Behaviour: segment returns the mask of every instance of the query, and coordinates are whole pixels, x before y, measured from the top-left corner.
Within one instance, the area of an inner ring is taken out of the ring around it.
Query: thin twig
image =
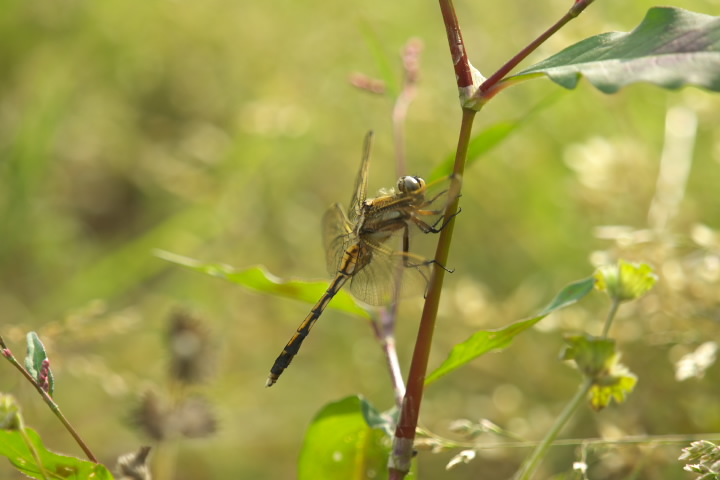
[[[720,432],[706,433],[680,435],[637,435],[614,439],[596,438],[578,438],[554,440],[550,446],[569,446],[590,445],[594,446],[613,445],[673,445],[686,444],[697,440],[720,441]],[[446,439],[423,429],[422,435],[432,439],[444,449],[457,448],[479,450],[484,450],[510,448],[526,448],[535,447],[542,441],[524,441],[489,443],[463,442]]]
[[[581,0],[576,3],[571,8],[564,16],[527,46],[514,56],[481,84],[476,96],[477,97],[486,101],[493,97],[503,89],[511,84],[500,83],[510,71],[514,69],[517,65],[565,25],[576,17],[595,0]]]
[[[1,335],[0,337],[0,346],[3,356],[33,385],[54,414],[58,418],[75,440],[84,452],[90,461],[95,463],[99,463],[94,455],[89,448],[62,413],[58,405],[52,399],[47,392],[43,389],[26,369],[19,363],[5,343]]]
[[[385,309],[380,310],[379,318],[373,318],[371,324],[376,339],[380,344],[384,354],[389,370],[396,401],[396,405],[400,408],[402,404],[402,400],[405,394],[405,387],[398,359],[394,334],[394,328],[397,310],[397,302],[393,302],[389,311]]]
[[[435,262],[423,310],[408,378],[407,390],[403,401],[389,462],[390,480],[402,480],[410,470],[413,453],[413,446],[423,394],[428,362],[443,282],[445,270],[437,265],[446,265],[454,227],[453,217],[458,210],[459,196],[446,209],[444,221],[447,225],[441,232],[435,255]],[[458,87],[460,89],[471,87],[473,83],[472,67],[470,66],[452,0],[439,0],[442,15],[446,31]],[[476,111],[464,108],[455,159],[454,174],[457,178],[462,178],[474,119]]]
[[[463,40],[461,31],[452,0],[440,0],[440,6],[443,19],[450,49],[451,57],[453,64],[458,88],[463,88],[473,86],[473,78],[472,71]]]
[[[396,173],[398,177],[406,175],[405,135],[405,124],[409,107],[416,94],[418,77],[419,77],[419,59],[422,48],[422,42],[418,39],[410,39],[405,46],[403,53],[403,68],[404,74],[402,90],[396,100],[393,110],[392,115],[394,134],[396,165]]]
[[[401,479],[409,470],[413,452],[412,447],[419,416],[419,412],[423,394],[429,356],[441,294],[445,270],[437,265],[446,265],[453,232],[454,222],[452,218],[458,210],[459,198],[456,198],[447,209],[444,220],[448,224],[440,233],[430,285],[424,306],[408,378],[407,392],[403,401],[400,418],[397,428],[390,462],[391,470],[391,479]],[[473,120],[476,112],[472,110],[464,110],[456,157],[455,170],[459,176],[464,168]]]
[[[519,480],[528,480],[530,479],[551,446],[562,429],[586,397],[593,384],[593,380],[588,377],[584,382],[575,395],[567,405],[561,414],[556,420],[541,442],[536,446],[531,455],[524,463],[514,477]]]
[[[620,304],[620,300],[616,297],[613,297],[610,310],[609,309],[608,315],[605,322],[602,334],[602,338],[608,338],[609,331]],[[620,275],[618,275],[618,279],[620,280]]]

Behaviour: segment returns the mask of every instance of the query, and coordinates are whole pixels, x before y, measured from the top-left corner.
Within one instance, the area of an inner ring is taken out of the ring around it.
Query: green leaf
[[[42,388],[52,397],[54,390],[54,378],[51,370],[49,366],[49,360],[45,348],[38,335],[34,332],[29,332],[26,337],[27,345],[27,351],[25,359],[25,368]]]
[[[574,336],[566,338],[567,346],[561,356],[562,360],[573,360],[580,371],[594,382],[588,394],[590,405],[596,411],[603,410],[613,398],[619,403],[623,402],[628,394],[632,392],[637,381],[637,377],[633,374],[623,365],[619,363],[619,354],[616,350],[615,340],[606,338],[587,336]]]
[[[79,459],[74,457],[57,454],[46,449],[37,433],[29,428],[25,428],[24,432],[37,453],[48,479],[89,480],[109,480],[113,478],[109,471],[102,465]],[[0,430],[0,455],[6,456],[18,470],[31,478],[40,479],[44,478],[38,465],[23,437],[23,430]]]
[[[671,7],[654,7],[649,10],[641,24],[630,33],[612,32],[593,36],[567,48],[559,53],[504,80],[510,82],[515,82],[541,74],[547,75],[551,80],[567,89],[574,89],[580,77],[585,76],[596,88],[605,93],[614,93],[624,86],[638,82],[647,82],[669,89],[677,89],[689,84],[715,91],[720,91],[720,18]]]
[[[446,360],[426,378],[426,385],[468,363],[472,360],[486,353],[503,349],[509,347],[515,337],[533,326],[549,314],[555,311],[575,303],[592,291],[595,282],[594,277],[590,277],[567,285],[553,300],[547,307],[534,317],[514,323],[501,329],[487,330],[480,331],[471,336],[468,340],[455,346]]]
[[[639,298],[652,289],[658,278],[652,267],[644,263],[633,263],[619,260],[617,264],[599,267],[594,275],[596,280],[596,286],[598,290],[606,292],[611,298],[620,302],[632,300]]]
[[[372,411],[372,418],[380,414],[361,396],[351,396],[325,406],[313,420],[307,432],[299,461],[298,480],[335,479],[351,480],[372,479],[387,479],[387,464],[391,444],[390,440],[381,429],[370,428],[364,416]]]
[[[488,127],[471,138],[468,148],[466,160],[466,168],[498,145],[537,114],[555,103],[561,98],[565,96],[565,92],[555,92],[540,102],[521,118],[516,120],[512,120],[502,121]],[[452,174],[455,158],[455,153],[453,152],[429,174],[428,180],[432,181]]]
[[[263,266],[256,266],[238,270],[228,265],[222,264],[205,264],[194,259],[156,249],[155,255],[163,259],[208,275],[224,279],[251,290],[259,292],[302,301],[307,303],[314,304],[318,301],[328,288],[329,282],[313,281],[283,280],[271,274]],[[358,305],[351,295],[341,289],[327,307],[367,319],[371,318],[369,313]]]

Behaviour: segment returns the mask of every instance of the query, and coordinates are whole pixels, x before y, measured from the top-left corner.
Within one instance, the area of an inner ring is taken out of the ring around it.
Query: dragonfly
[[[450,187],[428,198],[427,193],[429,188],[442,180],[428,184],[419,176],[401,176],[394,189],[381,190],[376,198],[367,199],[367,185],[370,155],[373,135],[372,130],[365,137],[361,166],[356,178],[353,196],[347,214],[340,203],[333,204],[324,215],[322,223],[323,236],[328,271],[333,278],[326,291],[304,319],[273,364],[266,382],[266,388],[274,385],[298,352],[304,340],[329,303],[344,285],[349,284],[349,290],[356,298],[370,305],[385,305],[397,299],[406,292],[416,291],[419,284],[425,290],[429,281],[430,264],[435,264],[448,271],[445,267],[433,260],[428,260],[409,252],[410,232],[416,226],[422,233],[439,233],[448,222],[439,226],[442,216],[432,224],[422,218],[441,215],[449,202],[457,198],[459,191],[459,177],[451,177]],[[402,234],[402,251],[396,251],[387,244],[388,239]],[[435,203],[442,203],[441,209],[433,207]]]

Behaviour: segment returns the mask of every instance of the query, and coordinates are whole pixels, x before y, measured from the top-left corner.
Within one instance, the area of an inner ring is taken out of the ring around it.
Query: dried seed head
[[[206,326],[198,319],[182,311],[176,311],[171,314],[168,335],[168,339],[171,356],[170,373],[173,378],[182,383],[189,384],[199,383],[208,379],[213,372],[215,361],[215,350],[211,336]]]
[[[418,80],[420,68],[419,67],[420,56],[423,49],[423,44],[421,40],[417,38],[411,38],[404,47],[402,57],[402,61],[406,79],[405,80],[407,84],[412,85],[416,84]]]
[[[386,85],[382,80],[376,79],[360,73],[355,73],[350,76],[349,80],[352,86],[370,93],[381,95],[386,92]]]
[[[169,409],[157,393],[148,390],[142,397],[139,405],[131,414],[131,422],[136,426],[143,430],[148,437],[156,441],[161,441],[167,438],[169,429],[168,427]]]
[[[151,449],[149,446],[142,446],[138,451],[120,456],[118,459],[116,467],[116,477],[120,480],[151,480],[151,476],[146,462]]]
[[[217,422],[210,405],[205,398],[199,396],[195,396],[186,399],[172,412],[172,421],[175,428],[178,433],[187,438],[201,438],[213,435],[217,429]]]

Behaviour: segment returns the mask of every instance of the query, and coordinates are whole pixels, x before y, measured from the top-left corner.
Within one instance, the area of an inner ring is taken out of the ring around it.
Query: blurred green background
[[[242,267],[261,263],[280,278],[326,278],[319,223],[329,203],[348,202],[366,130],[377,132],[369,189],[395,184],[391,119],[392,99],[354,90],[347,78],[356,71],[378,78],[383,58],[401,79],[400,52],[410,37],[424,42],[419,89],[406,123],[409,173],[424,175],[454,151],[460,117],[453,71],[437,2],[226,1],[4,0],[0,15],[0,330],[17,355],[24,351],[24,333],[35,329],[47,343],[56,377],[56,401],[104,463],[149,441],[128,422],[142,392],[168,388],[166,335],[169,313],[180,308],[203,320],[217,343],[215,377],[195,391],[211,398],[219,428],[213,437],[179,443],[174,478],[292,479],[307,424],[323,404],[359,392],[383,410],[394,402],[381,352],[366,322],[328,310],[290,369],[273,389],[262,388],[268,369],[309,308],[307,304],[255,294],[153,257],[156,248],[203,260]],[[720,96],[692,88],[671,93],[649,85],[634,85],[613,96],[602,95],[584,82],[467,170],[449,265],[457,271],[447,279],[430,368],[439,365],[451,347],[479,329],[498,327],[538,311],[565,284],[591,274],[595,264],[621,257],[651,262],[662,277],[653,295],[621,309],[614,328],[626,364],[640,379],[628,402],[594,415],[585,407],[563,434],[569,438],[720,431],[720,371],[713,365],[703,379],[675,380],[674,362],[703,342],[719,338],[720,288]],[[564,333],[598,333],[609,304],[599,293],[577,306],[548,318],[503,353],[489,355],[430,387],[420,417],[425,428],[458,440],[447,428],[454,418],[489,419],[529,439],[539,439],[577,387],[579,374],[557,360]],[[563,14],[570,0],[456,3],[472,63],[487,75]],[[665,229],[649,231],[648,210],[661,191],[656,188],[668,110],[679,112],[693,145],[688,182]],[[688,479],[677,459],[680,447],[620,447],[598,451],[589,458],[593,478]],[[535,62],[582,38],[610,30],[630,31],[656,2],[607,0],[597,3],[532,56]],[[23,404],[26,422],[39,431],[50,448],[81,456],[78,448],[33,391],[7,363],[0,366],[0,390],[14,393]],[[443,468],[455,452],[419,454],[421,478],[508,478],[526,451],[492,449],[473,462],[446,473]],[[476,131],[500,121],[518,119],[560,88],[544,79],[514,87],[497,98],[477,117]],[[408,364],[421,306],[420,299],[401,305],[397,344],[403,368]],[[554,449],[539,478],[571,471],[575,448]],[[718,0],[675,0],[675,6],[718,15]],[[0,478],[16,478],[9,466],[0,461]],[[597,230],[611,224],[630,228]]]

